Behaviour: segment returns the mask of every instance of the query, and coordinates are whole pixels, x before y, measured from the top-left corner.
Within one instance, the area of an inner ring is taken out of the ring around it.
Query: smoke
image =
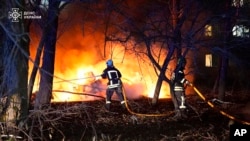
[[[104,56],[104,36],[102,32],[97,30],[93,33],[93,29],[87,28],[86,29],[87,23],[83,23],[81,18],[78,16],[78,12],[74,17],[70,17],[70,21],[64,19],[61,21],[67,21],[63,24],[59,24],[58,39],[56,46],[55,67],[53,90],[62,90],[80,93],[86,92],[101,96],[105,96],[105,93],[107,81],[95,76],[99,76],[106,67],[106,60],[113,59],[115,67],[116,67],[121,71],[123,84],[126,96],[132,99],[136,99],[142,97],[142,96],[151,97],[153,93],[157,79],[154,69],[150,62],[145,58],[141,58],[134,52],[129,52],[121,45],[113,43],[106,43],[106,59]],[[71,101],[88,100],[92,98],[89,97],[64,93],[54,93],[54,100],[63,101]],[[35,32],[31,33],[31,57],[34,58],[39,40],[39,36],[36,32],[37,28],[33,27]],[[163,83],[160,97],[164,98],[169,97],[169,89],[168,84]],[[67,13],[75,13],[69,11],[73,9],[66,9]],[[64,15],[60,18],[67,18],[69,17]],[[29,69],[31,69],[33,64],[31,62]],[[38,90],[37,86],[34,91]],[[39,79],[38,75],[37,82]]]

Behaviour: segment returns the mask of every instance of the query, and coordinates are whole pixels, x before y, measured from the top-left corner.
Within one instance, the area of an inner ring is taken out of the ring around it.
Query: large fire
[[[64,101],[76,101],[93,100],[99,97],[84,95],[84,93],[105,97],[106,86],[107,80],[101,78],[100,75],[106,66],[105,59],[101,60],[97,59],[99,58],[93,50],[85,50],[80,47],[77,49],[70,49],[71,46],[70,43],[66,43],[68,47],[64,48],[58,47],[56,55],[55,74],[53,86],[53,102]],[[122,75],[122,79],[126,96],[130,98],[134,99],[142,97],[153,97],[154,90],[157,78],[152,66],[149,62],[143,62],[138,59],[135,55],[125,55],[123,60],[124,53],[124,49],[122,52],[122,47],[115,46],[113,52],[113,56],[114,65],[121,71]],[[161,90],[160,98],[169,98],[169,85],[164,83]],[[38,80],[35,86],[34,91],[38,91]],[[35,50],[31,51],[31,53],[34,57]],[[84,40],[74,41],[77,42],[81,41],[84,45]],[[91,45],[89,40],[87,45]],[[31,62],[29,66],[32,66]],[[93,45],[95,43],[93,40]],[[38,74],[38,78],[40,77]]]
[[[99,98],[94,95],[105,97],[106,86],[107,80],[101,78],[100,75],[106,66],[106,59],[95,62],[92,61],[95,60],[91,51],[81,51],[81,49],[77,50],[70,51],[67,47],[67,51],[63,49],[62,50],[58,49],[57,51],[55,69],[55,74],[53,86],[53,102],[72,101],[77,101],[94,100]],[[114,64],[122,73],[122,79],[126,97],[133,99],[144,97],[153,97],[154,90],[157,78],[152,66],[148,63],[144,63],[138,60],[135,55],[129,55],[131,56],[126,56],[123,60],[118,57],[113,58]],[[168,84],[164,83],[161,90],[160,98],[169,98],[169,89]],[[34,91],[38,91],[38,81],[35,86]],[[94,96],[87,95],[83,94],[91,94]],[[113,96],[116,98],[116,95]],[[112,53],[115,54],[115,52]]]
[[[60,49],[60,47],[57,51],[55,69],[55,74],[53,86],[53,102],[72,101],[79,101],[94,100],[99,98],[94,96],[99,96],[105,97],[106,86],[107,80],[101,78],[100,75],[106,66],[106,59],[102,60],[94,61],[96,57],[93,52],[89,51],[81,51],[80,47],[78,51],[71,51],[69,48],[65,49]],[[122,72],[122,79],[126,96],[127,98],[136,99],[142,97],[153,97],[155,87],[157,80],[157,76],[154,70],[152,65],[148,62],[142,62],[134,55],[129,54],[124,59],[117,57],[113,57],[114,65]],[[162,86],[159,98],[170,98],[169,89],[169,85],[165,82]],[[35,86],[34,91],[38,91],[38,81]],[[172,68],[167,71],[169,77]],[[83,94],[91,94],[92,96]],[[40,77],[38,74],[38,78]],[[115,54],[115,52],[112,53]]]
[[[127,52],[120,44],[108,43],[106,46],[107,50],[105,54],[106,58],[104,60],[104,55],[103,51],[104,45],[104,36],[99,32],[87,32],[85,28],[83,32],[80,18],[69,25],[63,34],[57,33],[61,35],[57,42],[55,68],[53,88],[53,102],[94,100],[99,97],[84,95],[84,93],[105,97],[106,86],[107,80],[104,80],[99,76],[106,67],[106,60],[112,58],[115,66],[122,72],[122,79],[126,96],[127,97],[133,99],[144,97],[153,97],[155,87],[157,80],[157,76],[151,63],[144,57],[143,60],[136,54],[132,52]],[[40,35],[37,35],[37,28],[34,28],[34,32],[31,33],[31,58],[34,58],[38,44]],[[170,98],[170,91],[167,83],[163,83],[159,98]],[[39,80],[39,72],[38,74],[35,86],[33,90],[34,92],[38,90]],[[167,74],[169,76],[175,65],[168,67]],[[33,65],[30,61],[29,67],[31,72]]]

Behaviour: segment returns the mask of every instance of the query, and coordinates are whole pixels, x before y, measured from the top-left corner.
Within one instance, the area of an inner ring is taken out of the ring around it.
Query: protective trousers
[[[113,95],[114,91],[116,93],[119,99],[121,104],[124,109],[126,108],[125,106],[124,95],[123,97],[122,87],[117,87],[113,88],[108,88],[106,91],[106,109],[109,110],[110,110],[111,99]]]
[[[184,91],[174,91],[174,97],[173,97],[175,102],[173,103],[177,103],[173,105],[175,105],[175,109],[185,109],[186,108],[185,97]]]
[[[187,118],[186,113],[185,115],[186,107],[185,96],[185,92],[183,91],[175,91],[173,87],[172,86],[171,93],[171,97],[174,105],[175,115],[176,118]]]

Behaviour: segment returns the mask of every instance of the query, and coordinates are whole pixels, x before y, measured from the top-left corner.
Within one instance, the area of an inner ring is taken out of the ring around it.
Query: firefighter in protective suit
[[[122,89],[122,83],[120,78],[122,77],[121,73],[120,72],[117,68],[114,67],[113,62],[112,60],[108,60],[106,63],[107,67],[103,72],[101,76],[104,79],[108,78],[108,84],[106,92],[106,103],[105,108],[109,111],[110,111],[111,99],[114,92],[116,92],[117,95],[124,110],[126,108],[123,94]]]
[[[173,103],[174,103],[175,113],[174,119],[180,119],[187,118],[186,111],[185,93],[185,85],[189,85],[190,83],[189,81],[185,79],[185,76],[184,71],[186,63],[186,59],[182,56],[178,59],[177,65],[171,77],[172,85],[171,95]]]

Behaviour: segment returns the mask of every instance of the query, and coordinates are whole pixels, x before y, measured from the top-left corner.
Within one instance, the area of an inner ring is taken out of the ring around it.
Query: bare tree
[[[3,1],[1,4],[2,9],[1,9],[4,14],[0,19],[0,28],[2,36],[1,37],[1,61],[0,65],[1,71],[0,77],[1,79],[0,92],[1,96],[0,98],[6,100],[1,100],[1,105],[4,107],[1,107],[1,116],[10,116],[5,118],[12,121],[16,121],[13,123],[21,126],[22,121],[27,117],[28,113],[28,101],[27,88],[28,70],[29,48],[29,22],[21,18],[13,19],[18,21],[14,22],[10,19],[15,17],[8,15],[13,12],[13,8],[17,8],[21,11],[25,10],[25,5],[24,1]],[[7,17],[10,16],[10,18]]]
[[[56,52],[56,42],[60,35],[58,32],[58,26],[59,16],[62,9],[70,3],[74,3],[74,1],[56,1],[50,0],[48,1],[48,5],[44,4],[41,7],[43,7],[42,9],[40,8],[41,2],[41,1],[37,0],[33,5],[34,9],[38,11],[44,11],[41,13],[45,13],[44,16],[42,23],[39,23],[42,31],[42,33],[39,44],[37,50],[34,64],[30,78],[29,82],[28,93],[31,99],[34,84],[38,69],[39,71],[40,69],[40,75],[41,75],[38,93],[36,95],[34,108],[39,109],[43,107],[44,106],[48,106],[50,103],[52,95],[53,82],[54,72],[55,54]],[[43,54],[42,64],[41,68],[39,68],[40,64],[41,56]],[[89,3],[89,1],[83,1],[80,1],[80,3]],[[91,0],[90,3],[92,3]]]
[[[176,59],[181,55],[186,55],[189,50],[195,50],[200,42],[197,39],[203,31],[204,26],[208,23],[210,17],[206,17],[202,16],[202,7],[200,3],[194,0],[187,3],[179,0],[166,1],[149,1],[141,3],[139,2],[126,2],[122,1],[116,2],[109,2],[109,10],[113,10],[108,14],[112,14],[116,16],[109,16],[109,19],[103,19],[110,21],[105,23],[110,25],[110,30],[105,32],[105,41],[120,43],[125,47],[126,52],[131,51],[135,52],[140,59],[144,61],[148,59],[152,63],[158,78],[154,93],[153,104],[157,103],[160,91],[162,86],[162,82],[165,81],[170,84],[170,80],[166,73],[171,71],[170,62]],[[133,48],[127,46],[127,42],[133,42],[134,44]]]
[[[44,35],[42,35],[41,44],[39,47],[40,51],[41,50],[43,42],[44,42],[43,55],[43,61],[40,73],[41,73],[41,78],[38,92],[35,101],[35,109],[39,109],[43,107],[44,106],[49,106],[47,105],[51,103],[50,102],[52,95],[53,82],[54,72],[54,66],[56,49],[57,33],[58,23],[58,19],[60,11],[60,8],[64,7],[67,3],[63,3],[63,7],[60,7],[61,1],[57,1],[49,0],[48,3],[48,7],[46,19],[46,24],[44,28],[43,26]],[[39,59],[39,54],[38,57]]]
[[[231,10],[230,9],[231,1],[227,1],[226,3],[225,1],[225,9],[226,17],[224,21],[224,29],[225,33],[223,38],[224,44],[222,47],[225,52],[227,52],[227,48],[229,48],[229,43],[232,36],[232,22],[231,20],[232,16],[230,15],[229,14]],[[218,93],[218,97],[220,100],[224,100],[225,95],[226,79],[228,67],[228,61],[229,59],[224,55],[222,55],[221,58],[220,70],[219,75],[219,84]]]
[[[236,67],[248,66],[243,56],[243,52],[248,51],[244,48],[250,43],[247,40],[248,36],[240,37],[233,37],[233,32],[237,32],[238,29],[234,30],[234,26],[238,24],[244,24],[248,23],[249,17],[246,13],[249,13],[246,11],[250,5],[246,2],[244,2],[244,6],[239,8],[239,1],[220,1],[222,2],[214,1],[207,1],[206,4],[209,11],[211,11],[211,17],[214,17],[210,20],[209,24],[214,26],[213,34],[214,34],[209,43],[205,45],[212,53],[219,56],[218,70],[217,77],[214,84],[213,93],[218,93],[218,98],[223,101],[225,97],[225,93],[227,89],[231,84],[227,82],[229,76],[230,66],[232,70],[232,68]],[[240,50],[242,51],[242,55],[236,52]],[[229,66],[229,60],[233,65]],[[210,6],[216,4],[216,6]],[[233,6],[237,4],[238,6]]]
[[[166,73],[173,71],[171,69],[170,62],[175,61],[181,55],[186,56],[188,60],[192,62],[195,68],[200,69],[197,65],[198,61],[197,57],[204,52],[199,52],[199,48],[204,48],[210,52],[214,53],[221,57],[221,65],[218,69],[218,85],[218,96],[221,100],[224,97],[226,88],[226,82],[228,67],[228,59],[233,60],[234,55],[231,49],[237,47],[231,43],[233,40],[241,44],[239,40],[232,39],[232,30],[236,13],[238,11],[231,8],[231,1],[200,1],[194,0],[187,2],[179,0],[173,0],[168,2],[162,1],[132,2],[124,1],[108,2],[109,7],[105,10],[111,11],[107,14],[111,14],[114,16],[103,16],[103,21],[109,21],[104,24],[108,24],[109,30],[105,30],[105,42],[114,42],[122,44],[127,52],[132,51],[143,61],[147,58],[152,63],[158,78],[155,89],[152,104],[157,103],[163,80],[170,84],[170,80]],[[211,38],[205,37],[205,29],[207,25],[213,25],[213,34]],[[133,43],[133,48],[127,46],[129,42]],[[160,48],[157,52],[155,46]],[[193,54],[190,56],[186,55],[188,54]]]

